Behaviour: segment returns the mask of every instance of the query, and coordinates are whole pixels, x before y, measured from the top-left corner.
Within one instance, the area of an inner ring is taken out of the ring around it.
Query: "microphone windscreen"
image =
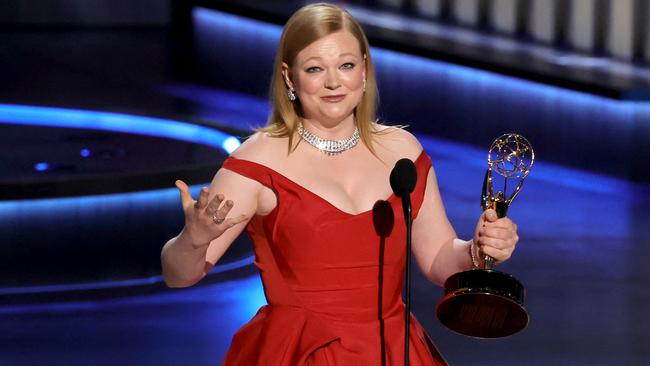
[[[397,196],[402,197],[409,194],[413,191],[417,181],[417,173],[415,165],[410,159],[405,158],[398,160],[390,175],[390,184],[393,191]]]

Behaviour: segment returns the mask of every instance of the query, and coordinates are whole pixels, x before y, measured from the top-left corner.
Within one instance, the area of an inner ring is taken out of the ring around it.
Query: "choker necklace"
[[[324,139],[314,134],[303,127],[302,123],[298,123],[297,131],[301,138],[314,147],[323,153],[329,156],[337,155],[356,146],[360,139],[359,131],[356,126],[354,132],[349,138],[341,140],[334,140]]]

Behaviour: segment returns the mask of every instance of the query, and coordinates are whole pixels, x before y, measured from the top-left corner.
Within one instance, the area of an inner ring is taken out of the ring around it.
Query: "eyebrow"
[[[320,60],[323,58],[316,56],[306,59],[302,64],[303,64],[311,60]],[[340,58],[347,56],[350,56],[357,57],[355,54],[351,53],[347,52],[349,53],[344,53],[339,55],[339,59]]]

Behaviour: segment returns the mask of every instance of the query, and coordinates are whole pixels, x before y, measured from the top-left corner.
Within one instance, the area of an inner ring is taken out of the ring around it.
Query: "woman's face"
[[[283,63],[283,74],[288,87],[293,86],[300,101],[305,119],[314,120],[326,126],[331,127],[349,118],[353,118],[354,109],[360,102],[363,95],[363,85],[365,77],[365,66],[364,57],[361,53],[359,42],[349,31],[343,30],[323,37],[309,45],[298,53],[291,68]]]

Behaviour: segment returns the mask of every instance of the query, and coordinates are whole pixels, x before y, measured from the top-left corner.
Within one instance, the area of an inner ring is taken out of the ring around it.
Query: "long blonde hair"
[[[360,102],[354,110],[355,121],[362,141],[374,154],[372,143],[372,136],[376,131],[373,123],[376,119],[375,115],[378,95],[375,75],[368,41],[360,25],[349,12],[335,5],[326,3],[317,3],[304,6],[292,15],[284,27],[276,54],[270,90],[271,112],[266,126],[260,130],[276,137],[289,137],[289,152],[292,148],[294,132],[303,115],[298,102],[292,102],[288,99],[286,86],[282,73],[282,62],[291,66],[299,52],[318,39],[341,30],[347,30],[358,40],[365,63],[366,83],[365,91]]]

